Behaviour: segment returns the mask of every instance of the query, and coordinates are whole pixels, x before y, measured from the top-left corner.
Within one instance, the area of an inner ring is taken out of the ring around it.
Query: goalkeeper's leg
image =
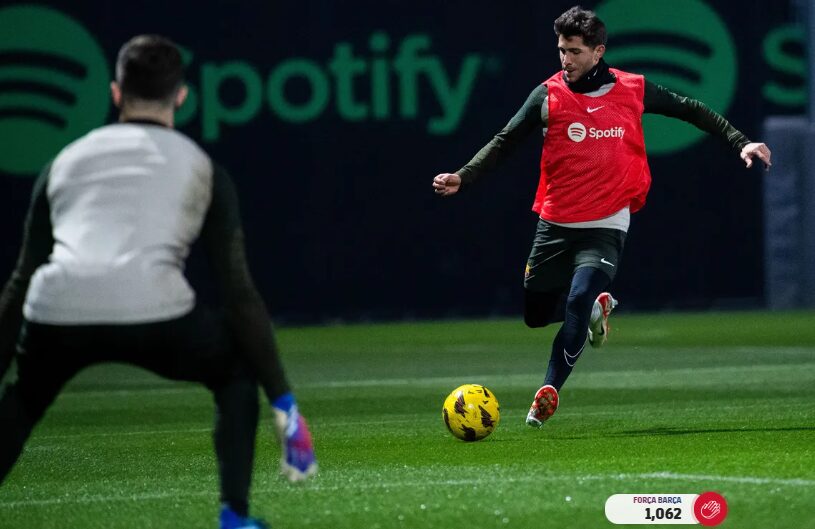
[[[65,341],[51,337],[59,329],[52,326],[25,323],[21,343],[21,351],[15,356],[16,370],[12,368],[0,386],[0,484],[4,481],[18,459],[33,429],[53,402],[66,382],[72,378],[82,367],[83,355],[76,351],[65,350]]]

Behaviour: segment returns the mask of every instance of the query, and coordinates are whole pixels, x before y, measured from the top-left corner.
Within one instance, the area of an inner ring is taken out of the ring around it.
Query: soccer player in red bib
[[[725,140],[750,168],[757,157],[769,169],[771,154],[765,143],[754,143],[722,117],[701,102],[678,95],[638,75],[609,67],[603,59],[606,46],[606,28],[594,12],[576,6],[563,13],[554,23],[562,69],[537,87],[509,123],[458,172],[437,174],[433,182],[436,195],[447,197],[496,167],[531,133],[542,128],[544,136],[539,185],[532,210],[540,217],[525,273],[525,323],[533,328],[564,322],[555,337],[544,385],[536,392],[525,423],[538,428],[558,410],[558,393],[582,353],[586,340],[592,347],[600,347],[608,340],[608,316],[618,303],[607,290],[618,270],[631,214],[644,207],[651,180],[643,137],[642,114],[654,113],[681,119]]]

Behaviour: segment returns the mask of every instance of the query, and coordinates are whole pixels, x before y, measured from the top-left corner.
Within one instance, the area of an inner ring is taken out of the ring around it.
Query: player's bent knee
[[[538,314],[524,313],[524,321],[528,328],[539,328],[547,326],[550,322],[548,318],[543,317]]]
[[[561,292],[536,292],[527,289],[525,292],[524,317],[524,321],[527,326],[531,328],[537,328],[544,327],[557,320],[557,316],[558,308],[561,296]]]
[[[595,292],[596,289],[589,284],[572,285],[573,286],[568,295],[566,300],[567,306],[572,307],[591,305],[599,292]]]

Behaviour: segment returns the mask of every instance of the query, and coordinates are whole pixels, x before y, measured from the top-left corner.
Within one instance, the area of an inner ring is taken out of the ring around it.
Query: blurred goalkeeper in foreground
[[[18,263],[0,298],[0,375],[7,379],[0,389],[0,484],[12,468],[32,430],[68,380],[85,367],[102,362],[121,362],[140,366],[166,378],[201,382],[213,393],[215,404],[214,442],[220,476],[222,529],[266,527],[262,521],[248,517],[248,503],[259,409],[257,385],[261,385],[275,413],[276,426],[282,446],[281,470],[291,481],[304,479],[317,471],[311,437],[286,380],[266,308],[255,287],[245,259],[244,241],[235,188],[229,176],[195,143],[174,129],[174,111],[186,98],[180,51],[172,42],[156,35],[135,36],[121,48],[110,93],[120,112],[119,123],[98,128],[64,148],[43,171],[34,187]],[[217,315],[200,307],[183,273],[192,242],[201,239],[219,287],[222,306]]]

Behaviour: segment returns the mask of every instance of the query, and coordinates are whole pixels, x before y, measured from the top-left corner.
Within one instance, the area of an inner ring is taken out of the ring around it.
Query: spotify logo
[[[624,70],[645,75],[647,79],[682,95],[697,98],[721,114],[727,111],[734,96],[738,71],[736,50],[730,33],[717,13],[701,0],[685,0],[667,3],[632,0],[606,0],[595,11],[608,27],[609,43],[605,58],[611,66]],[[688,147],[706,134],[689,124],[661,116],[646,114],[643,118],[647,146],[650,154],[671,153]]]
[[[583,141],[588,137],[595,140],[601,140],[615,138],[623,138],[625,134],[625,130],[622,126],[617,126],[606,129],[599,129],[592,127],[587,130],[585,126],[579,122],[572,122],[567,128],[567,135],[574,142],[579,143]]]
[[[109,107],[108,85],[110,77],[105,56],[93,37],[75,20],[58,11],[46,7],[30,5],[18,5],[0,9],[0,171],[29,176],[35,173],[66,144],[93,128],[102,125],[106,120]]]
[[[577,142],[582,142],[586,137],[586,128],[583,124],[578,122],[574,122],[568,126],[567,132],[568,136],[572,141]]]

